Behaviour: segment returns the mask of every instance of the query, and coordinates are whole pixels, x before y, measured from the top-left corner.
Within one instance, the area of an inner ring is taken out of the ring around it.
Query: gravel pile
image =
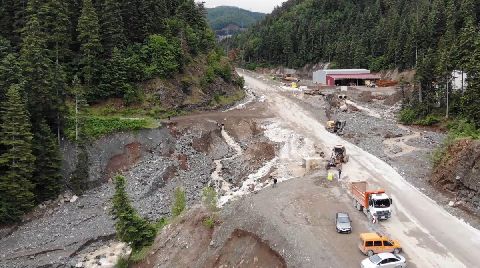
[[[349,112],[345,113],[337,113],[336,116],[337,120],[345,120],[346,124],[343,137],[363,149],[379,157],[383,160],[387,160],[387,157],[384,152],[383,140],[384,141],[386,137],[400,137],[409,134],[408,131],[399,128],[394,122],[365,115],[359,112]]]

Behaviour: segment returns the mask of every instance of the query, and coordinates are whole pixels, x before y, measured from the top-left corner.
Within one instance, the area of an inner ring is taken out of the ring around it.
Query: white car
[[[407,267],[406,260],[403,256],[397,254],[387,253],[382,253],[374,255],[366,259],[364,259],[361,263],[361,268],[403,268]]]

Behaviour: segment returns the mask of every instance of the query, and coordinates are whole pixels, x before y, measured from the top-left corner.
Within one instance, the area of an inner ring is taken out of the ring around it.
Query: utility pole
[[[450,74],[447,79],[446,88],[446,116],[447,120],[449,117],[449,85],[452,80],[458,77],[453,76]]]

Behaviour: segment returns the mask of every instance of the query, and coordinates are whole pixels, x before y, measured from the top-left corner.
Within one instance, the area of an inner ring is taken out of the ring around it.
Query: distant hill
[[[264,18],[266,14],[257,12],[253,12],[236,7],[226,6],[221,6],[213,8],[207,8],[207,18],[211,26],[218,34],[222,35],[226,32],[230,33],[239,31],[242,29],[247,28],[251,25]]]

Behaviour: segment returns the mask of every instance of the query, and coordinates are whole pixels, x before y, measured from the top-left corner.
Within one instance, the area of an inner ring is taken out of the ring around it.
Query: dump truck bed
[[[365,207],[368,207],[368,202],[366,194],[367,186],[367,182],[365,181],[362,181],[358,182],[352,182],[351,185],[351,192],[354,198],[355,199],[361,204]]]

